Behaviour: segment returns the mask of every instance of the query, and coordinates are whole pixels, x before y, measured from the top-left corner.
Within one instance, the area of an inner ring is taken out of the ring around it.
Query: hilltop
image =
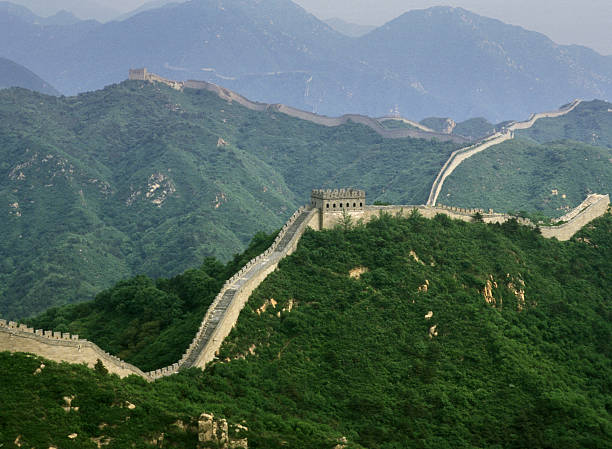
[[[612,419],[608,407],[612,329],[608,299],[612,220],[608,213],[566,243],[544,239],[531,229],[509,222],[501,226],[454,221],[441,214],[431,220],[414,215],[406,219],[383,216],[365,225],[347,224],[334,230],[306,233],[296,251],[254,292],[216,360],[203,372],[193,369],[148,385],[136,377],[122,380],[80,367],[47,362],[37,375],[41,360],[20,355],[0,354],[0,394],[4,397],[2,443],[12,443],[18,436],[27,445],[95,446],[91,438],[109,441],[109,448],[131,445],[153,446],[163,432],[166,444],[193,448],[196,437],[188,427],[203,410],[247,426],[250,447],[332,448],[345,436],[347,448],[438,447],[452,441],[454,447],[609,447]],[[122,314],[129,298],[111,301],[125,286],[121,284],[97,300],[108,305],[109,321]],[[67,396],[75,409],[65,413]],[[102,323],[90,321],[91,330]],[[66,436],[77,433],[73,443]]]
[[[53,87],[29,70],[22,66],[7,59],[0,57],[0,89],[3,89],[11,87],[19,87],[35,91],[49,95],[57,95],[59,94]]]
[[[52,26],[30,20],[10,11],[0,10],[0,53],[32,69],[65,94],[94,90],[123,79],[128,67],[146,67],[170,79],[198,79],[221,84],[255,100],[286,105],[331,116],[354,113],[377,117],[385,115],[397,107],[403,116],[419,119],[431,116],[452,117],[456,122],[480,116],[494,123],[518,117],[525,117],[534,111],[549,110],[574,98],[612,98],[612,57],[600,55],[586,47],[558,45],[543,35],[474,14],[459,8],[440,7],[409,12],[361,37],[351,38],[336,31],[289,0],[237,1],[195,0],[144,11],[120,22],[101,23],[84,21],[63,26]]]
[[[0,90],[0,196],[4,204],[0,222],[6,238],[0,242],[0,315],[6,318],[29,316],[53,305],[86,300],[119,280],[135,275],[170,276],[200,265],[207,255],[226,261],[245,248],[252,235],[262,229],[269,232],[281,225],[314,186],[350,185],[356,180],[367,189],[370,199],[407,204],[423,203],[439,168],[458,145],[418,139],[386,139],[368,127],[351,122],[332,128],[293,118],[274,110],[254,111],[205,90],[174,90],[164,85],[139,82],[126,82],[98,91],[67,98],[49,97],[19,89]]]

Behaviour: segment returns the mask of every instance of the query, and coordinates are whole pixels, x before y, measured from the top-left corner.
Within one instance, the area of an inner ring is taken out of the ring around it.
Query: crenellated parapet
[[[284,225],[272,244],[266,251],[252,259],[226,282],[208,309],[191,343],[179,361],[169,366],[146,373],[134,366],[104,351],[93,343],[68,333],[31,328],[13,321],[0,320],[0,351],[29,352],[52,360],[73,363],[85,363],[92,368],[100,359],[110,372],[122,377],[135,374],[151,381],[177,373],[182,369],[197,367],[204,369],[208,363],[214,360],[223,342],[237,322],[240,313],[252,293],[276,268],[281,260],[295,250],[302,235],[308,227],[318,230],[330,228],[339,224],[347,215],[360,220],[368,221],[385,213],[397,216],[408,216],[415,210],[426,218],[432,218],[439,214],[444,214],[454,219],[473,221],[478,213],[485,223],[504,223],[513,219],[526,226],[536,227],[528,219],[478,209],[439,205],[399,206],[366,206],[365,201],[365,191],[356,189],[345,189],[327,190],[317,189],[312,191],[311,205],[298,209]],[[540,228],[544,237],[568,240],[586,224],[606,213],[610,203],[609,195],[590,195],[582,204],[564,217],[568,221],[557,226],[544,226]],[[331,205],[329,213],[327,204]]]
[[[54,361],[74,363],[85,363],[92,369],[99,359],[109,371],[122,377],[133,375],[137,375],[149,380],[153,379],[136,367],[103,350],[90,341],[79,338],[79,336],[68,333],[32,328],[24,324],[0,319],[0,351],[23,352],[33,353]]]

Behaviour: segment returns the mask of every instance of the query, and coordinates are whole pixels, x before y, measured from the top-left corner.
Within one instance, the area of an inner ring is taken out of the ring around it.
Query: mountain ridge
[[[56,28],[30,24],[16,28],[6,14],[0,20],[5,39],[0,39],[0,51],[10,58],[31,67],[66,94],[87,90],[121,80],[129,66],[150,67],[152,71],[168,78],[198,79],[218,83],[257,101],[282,104],[327,115],[340,115],[351,112],[372,116],[384,116],[397,107],[405,115],[417,118],[435,115],[449,116],[458,121],[477,116],[496,122],[551,108],[572,98],[610,98],[612,91],[612,59],[579,46],[558,46],[543,35],[453,8],[437,8],[407,13],[360,38],[350,38],[342,35],[289,1],[238,2],[222,6],[215,0],[182,3],[167,9],[145,11],[124,21],[95,25],[82,23]],[[52,41],[46,37],[57,34]]]

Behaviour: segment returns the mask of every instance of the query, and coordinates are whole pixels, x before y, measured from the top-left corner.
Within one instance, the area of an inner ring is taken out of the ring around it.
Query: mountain
[[[249,448],[395,448],[450,447],[609,448],[612,434],[609,381],[612,376],[612,309],[609,302],[612,241],[612,216],[608,213],[568,242],[543,239],[535,230],[510,222],[500,226],[454,221],[443,215],[430,220],[415,215],[407,219],[383,216],[365,225],[305,233],[296,252],[282,263],[251,296],[217,358],[203,372],[194,368],[149,384],[137,377],[123,379],[78,365],[52,363],[31,355],[0,353],[0,394],[3,398],[1,443],[8,447],[16,440],[26,447],[94,447],[102,440],[109,448],[158,446],[162,435],[164,447],[197,447],[196,429],[199,413],[206,412],[246,426]],[[106,304],[105,319],[91,320],[85,325],[93,330],[130,313],[149,309],[152,318],[178,315],[173,302],[148,294],[145,281],[127,291],[123,283],[98,298],[98,306]],[[175,286],[198,297],[201,277],[194,276]],[[130,341],[130,322],[126,319],[121,327]],[[58,310],[55,322],[62,322],[63,309]],[[66,326],[76,326],[68,312]]]
[[[122,21],[134,16],[142,12],[160,8],[165,7],[172,7],[180,3],[182,3],[186,0],[175,0],[177,1],[169,0],[154,0],[145,3],[137,8],[133,10],[119,16],[114,19],[117,21]]]
[[[601,101],[581,102],[574,110],[560,117],[540,119],[529,129],[516,132],[516,139],[495,146],[464,161],[446,180],[439,199],[440,203],[465,207],[492,208],[498,211],[525,211],[536,212],[548,216],[562,216],[592,192],[612,192],[612,104]]]
[[[358,185],[367,188],[370,202],[377,200],[408,204],[423,204],[437,173],[457,144],[415,139],[386,139],[368,127],[350,122],[333,128],[284,115],[273,108],[256,112],[206,90],[185,89],[180,92],[164,85],[132,81],[74,97],[53,98],[20,89],[0,90],[0,221],[4,238],[0,242],[0,317],[24,317],[56,305],[86,300],[119,280],[138,274],[169,277],[200,264],[209,255],[225,261],[244,248],[255,231],[276,229],[298,207],[307,202],[311,188]]]
[[[64,11],[68,11],[82,19],[94,19],[103,22],[110,20],[119,15],[118,11],[105,5],[104,2],[98,2],[91,0],[11,0],[15,3],[25,7],[42,17],[47,17],[55,15],[59,12]]]
[[[66,94],[91,90],[124,79],[128,67],[144,67],[171,79],[201,79],[222,84],[255,100],[288,105],[328,115],[359,113],[371,116],[382,116],[397,108],[406,117],[448,116],[459,122],[474,117],[483,117],[494,123],[513,118],[526,117],[534,111],[551,109],[576,98],[612,98],[612,57],[604,57],[584,47],[557,45],[545,36],[456,8],[441,7],[409,12],[360,38],[344,36],[288,0],[237,0],[230,2],[215,0],[193,0],[167,8],[150,9],[120,22],[98,24],[86,22],[59,27],[28,23],[7,12],[0,14],[0,54],[30,67]]]
[[[372,31],[378,27],[374,27],[376,26],[363,25],[352,23],[347,22],[339,18],[332,18],[325,20],[325,23],[340,33],[350,37],[360,37]]]
[[[43,93],[49,95],[60,95],[54,88],[28,69],[7,59],[0,57],[0,89],[11,87],[20,87]]]

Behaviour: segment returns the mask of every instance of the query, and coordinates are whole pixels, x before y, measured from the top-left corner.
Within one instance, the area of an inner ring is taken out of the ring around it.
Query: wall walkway
[[[138,375],[150,381],[174,374],[182,369],[194,367],[203,368],[214,359],[223,342],[237,322],[240,313],[252,293],[278,265],[281,260],[295,251],[302,235],[309,226],[316,230],[331,228],[342,221],[344,215],[340,212],[323,214],[319,209],[304,207],[297,210],[282,229],[271,246],[267,250],[250,261],[225,284],[209,308],[190,346],[179,361],[170,366],[146,373],[134,366],[104,351],[93,343],[70,334],[32,329],[14,322],[0,321],[0,351],[27,352],[60,362],[84,363],[92,368],[99,358],[109,371],[123,377],[130,375]],[[414,209],[427,218],[432,218],[437,214],[442,213],[454,219],[473,221],[473,215],[479,212],[486,223],[503,223],[515,217],[505,214],[488,213],[481,209],[467,209],[454,207],[421,205],[417,206],[401,206],[367,206],[362,210],[348,212],[353,219],[368,221],[384,212],[393,215],[408,216]],[[607,212],[610,202],[609,195],[590,195],[582,204],[565,216],[570,220],[558,226],[541,227],[543,237],[568,240],[587,223]],[[518,219],[521,224],[535,227],[529,220]]]
[[[581,100],[576,100],[567,106],[557,111],[534,114],[525,122],[515,122],[507,126],[500,132],[494,134],[478,144],[466,147],[453,152],[437,176],[431,189],[429,197],[426,204],[430,206],[435,206],[439,195],[442,189],[444,182],[463,161],[491,147],[502,143],[506,141],[514,139],[514,132],[518,130],[523,130],[531,128],[539,119],[546,118],[553,118],[563,116],[574,110],[581,102]]]
[[[145,373],[136,367],[104,351],[92,342],[82,339],[75,335],[50,331],[36,330],[17,323],[0,320],[0,351],[29,352],[59,362],[84,363],[93,368],[99,358],[109,371],[122,377],[134,374],[149,380],[154,380],[177,373],[181,369],[193,367],[205,368],[206,364],[213,360],[222,343],[236,323],[240,312],[253,291],[278,265],[280,261],[295,250],[301,237],[316,213],[313,209],[304,207],[297,210],[284,226],[271,246],[263,253],[251,260],[237,273],[227,281],[209,308],[192,342],[182,358],[171,366]]]

